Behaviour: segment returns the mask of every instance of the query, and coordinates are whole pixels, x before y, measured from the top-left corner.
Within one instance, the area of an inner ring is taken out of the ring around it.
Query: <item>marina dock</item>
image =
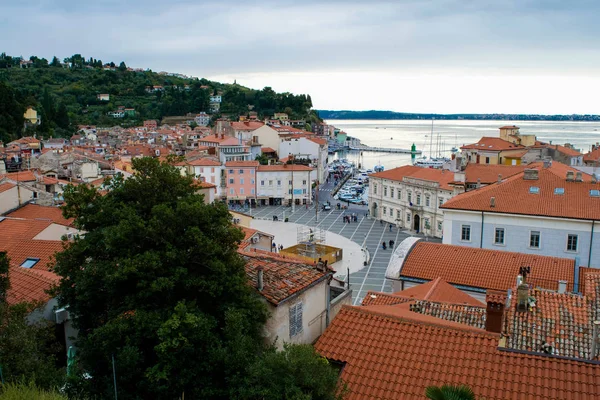
[[[413,154],[413,153],[410,149],[390,148],[379,147],[361,146],[348,146],[349,150],[358,151],[368,151],[377,152],[392,153]],[[423,152],[420,150],[414,150],[414,153],[417,155]]]

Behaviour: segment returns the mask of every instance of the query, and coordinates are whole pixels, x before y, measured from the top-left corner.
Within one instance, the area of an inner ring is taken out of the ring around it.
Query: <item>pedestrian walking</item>
[[[389,241],[389,245],[390,249],[392,249],[394,245],[395,242],[394,241],[390,239]]]
[[[386,250],[386,243],[384,242],[382,242],[382,246],[383,250]]]
[[[383,225],[383,220],[380,220],[380,225]]]
[[[389,230],[391,233],[393,226],[392,224],[389,224]]]
[[[281,251],[282,251],[284,247],[282,247],[284,246],[280,244],[279,249]]]

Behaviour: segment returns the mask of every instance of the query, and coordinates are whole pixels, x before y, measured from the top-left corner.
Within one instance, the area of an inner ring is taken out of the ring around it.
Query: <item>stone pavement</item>
[[[344,237],[367,249],[370,255],[370,260],[367,265],[350,274],[350,284],[353,291],[353,304],[358,305],[369,290],[391,292],[391,283],[385,279],[385,272],[392,253],[390,248],[383,250],[381,245],[384,241],[388,243],[391,238],[397,244],[412,234],[407,231],[399,230],[394,226],[390,232],[388,224],[381,224],[379,220],[370,219],[366,217],[366,207],[352,205],[348,211],[336,210],[335,203],[331,198],[332,207],[331,211],[322,211],[319,207],[317,216],[314,206],[296,206],[294,213],[291,206],[269,206],[252,209],[247,213],[259,220],[271,221],[270,224],[285,225],[284,218],[288,217],[290,222],[321,228],[333,233]],[[281,243],[286,245],[288,239],[291,238],[290,245],[296,242],[296,227],[290,224],[289,233],[286,240]],[[342,217],[356,211],[358,218],[358,222],[344,223]],[[266,222],[253,221],[254,226],[265,226]],[[273,215],[278,216],[279,222],[272,222]],[[263,229],[269,234],[268,228]],[[343,249],[346,255],[346,248]]]

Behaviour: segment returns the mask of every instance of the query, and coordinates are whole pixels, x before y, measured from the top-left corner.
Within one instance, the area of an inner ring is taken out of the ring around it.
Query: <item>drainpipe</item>
[[[326,323],[325,327],[327,328],[329,326],[330,320],[330,309],[331,295],[330,282],[328,279],[326,282]]]
[[[591,267],[591,261],[592,251],[594,232],[594,226],[595,222],[593,219],[592,224],[592,226],[590,239],[589,254],[588,258],[588,262],[587,266],[590,267]]]
[[[480,248],[482,248],[483,238],[484,220],[484,213],[482,210],[481,215],[481,226],[480,243]]]

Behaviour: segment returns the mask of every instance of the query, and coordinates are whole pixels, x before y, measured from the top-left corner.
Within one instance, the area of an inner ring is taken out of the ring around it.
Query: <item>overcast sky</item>
[[[311,94],[315,108],[360,110],[377,109],[412,112],[464,113],[481,112],[568,114],[600,113],[597,99],[600,89],[599,0],[434,0],[360,1],[318,0],[262,2],[225,0],[208,2],[185,0],[36,0],[24,1],[0,0],[0,50],[14,55],[64,58],[75,53],[117,63],[123,60],[130,66],[181,73],[260,88],[271,85],[275,90]]]

